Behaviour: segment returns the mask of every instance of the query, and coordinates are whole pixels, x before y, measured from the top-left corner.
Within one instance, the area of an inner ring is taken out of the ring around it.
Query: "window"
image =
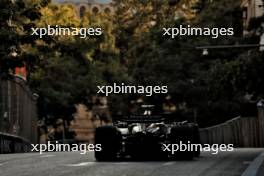
[[[248,14],[247,16],[248,11],[247,13],[248,10],[247,7],[243,7],[243,18],[246,19],[247,19],[247,18]]]
[[[93,7],[92,10],[93,13],[96,14],[99,12],[99,8],[97,7]]]
[[[111,12],[110,7],[109,9],[108,7],[104,9],[104,11],[106,14],[110,14]]]
[[[81,18],[84,17],[86,10],[85,6],[81,6],[80,9],[80,16]]]

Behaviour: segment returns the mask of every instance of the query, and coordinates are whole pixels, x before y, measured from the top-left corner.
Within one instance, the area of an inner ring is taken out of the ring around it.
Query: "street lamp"
[[[204,48],[206,49],[203,49],[202,55],[205,56],[209,55],[209,53],[208,49]]]

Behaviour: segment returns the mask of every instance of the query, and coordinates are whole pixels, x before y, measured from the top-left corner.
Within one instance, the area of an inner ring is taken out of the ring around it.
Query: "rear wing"
[[[159,115],[129,115],[131,116],[126,116],[115,119],[115,121],[119,122],[134,123],[155,123],[164,122],[165,120],[166,119]]]

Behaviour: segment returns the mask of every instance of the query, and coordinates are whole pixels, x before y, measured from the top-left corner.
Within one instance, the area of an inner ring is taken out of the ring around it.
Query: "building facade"
[[[243,0],[241,6],[243,10],[243,19],[244,35],[248,34],[250,32],[247,30],[251,19],[254,18],[260,17],[264,15],[264,7],[263,0]],[[263,52],[264,50],[264,23],[262,23],[261,28],[259,32],[260,39],[259,44],[261,45],[259,49]]]
[[[74,5],[74,6],[76,9],[77,14],[81,17],[83,17],[86,12],[88,12],[96,14],[102,12],[108,13],[110,14],[114,13],[114,8],[113,8],[111,0],[55,0],[52,2],[60,4],[65,4],[65,3]]]
[[[261,0],[243,0],[241,5],[243,12],[243,23],[244,29],[248,29],[247,28],[251,19],[254,18],[262,16],[264,13],[264,8],[263,1]],[[245,33],[247,32],[246,30]]]

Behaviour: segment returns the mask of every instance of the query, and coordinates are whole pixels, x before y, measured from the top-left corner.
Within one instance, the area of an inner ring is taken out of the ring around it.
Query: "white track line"
[[[43,158],[54,157],[56,155],[42,155],[39,157]]]
[[[176,162],[167,162],[163,164],[163,166],[167,166],[172,165]]]
[[[95,164],[95,162],[81,162],[83,163],[73,164],[66,164],[65,166],[75,167],[86,166],[91,166]]]
[[[9,162],[2,162],[4,163],[0,163],[0,166],[4,165]]]

